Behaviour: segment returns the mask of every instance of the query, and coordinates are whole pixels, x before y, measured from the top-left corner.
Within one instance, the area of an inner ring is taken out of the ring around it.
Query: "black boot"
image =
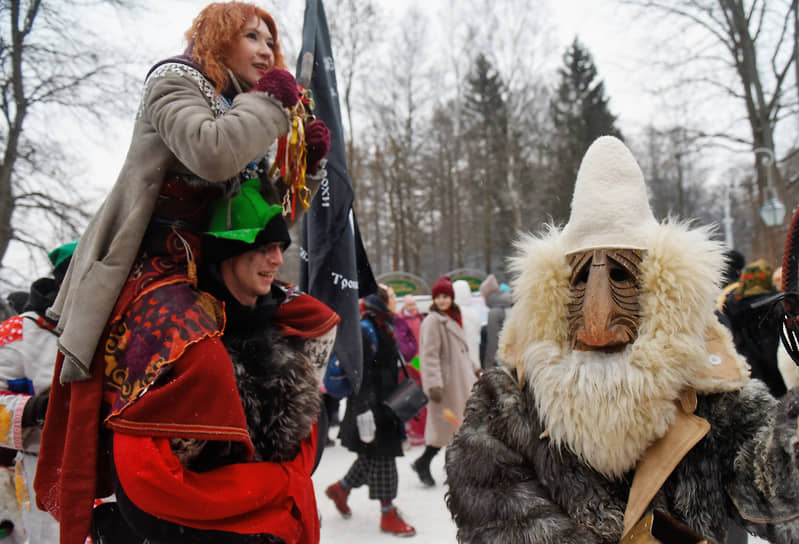
[[[425,486],[430,487],[436,486],[430,471],[430,462],[424,455],[412,463],[411,467],[417,474],[420,480]]]

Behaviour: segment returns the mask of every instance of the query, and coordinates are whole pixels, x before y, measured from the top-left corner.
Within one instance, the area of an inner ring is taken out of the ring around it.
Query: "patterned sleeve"
[[[211,182],[223,182],[237,175],[251,162],[262,157],[277,138],[287,133],[289,126],[288,112],[272,97],[265,93],[242,93],[236,96],[229,108],[222,97],[214,94],[212,85],[196,70],[182,64],[167,63],[158,68],[147,78],[140,115],[146,119],[182,164],[198,177]]]
[[[17,450],[22,450],[24,446],[24,436],[21,424],[22,415],[24,407],[33,392],[33,385],[24,372],[24,361],[27,356],[23,342],[23,317],[19,315],[12,317],[0,324],[0,446]]]

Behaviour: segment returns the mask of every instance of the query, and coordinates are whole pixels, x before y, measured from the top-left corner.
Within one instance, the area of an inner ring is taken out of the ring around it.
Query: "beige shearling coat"
[[[427,416],[424,435],[426,446],[443,447],[449,445],[459,427],[444,416],[444,409],[450,409],[458,421],[462,421],[466,403],[476,378],[469,355],[468,343],[462,327],[454,320],[448,316],[431,310],[422,323],[420,334],[420,364],[423,388],[427,394],[432,387],[441,387],[443,391],[442,401],[438,403],[430,401],[427,407]]]
[[[213,84],[194,68],[183,64],[170,62],[159,66],[147,77],[128,153],[116,183],[82,235],[55,303],[48,312],[58,320],[60,335],[59,347],[66,357],[60,379],[62,383],[85,379],[90,376],[90,366],[97,344],[123,285],[129,274],[164,180],[169,173],[188,174],[199,182],[222,183],[238,175],[252,161],[263,158],[277,138],[287,133],[289,126],[288,112],[270,95],[261,92],[239,93],[230,104],[223,97],[215,95]]]

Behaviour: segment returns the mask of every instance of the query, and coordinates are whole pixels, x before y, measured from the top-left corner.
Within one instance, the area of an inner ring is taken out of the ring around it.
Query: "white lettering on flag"
[[[341,290],[348,289],[358,290],[358,281],[345,278],[340,274],[331,271],[331,275],[333,279],[333,283],[335,286],[339,286]]]

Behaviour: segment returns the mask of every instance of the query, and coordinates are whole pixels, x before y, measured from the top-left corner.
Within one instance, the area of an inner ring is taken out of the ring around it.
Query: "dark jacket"
[[[382,402],[394,391],[398,384],[398,360],[400,356],[394,340],[384,328],[368,313],[365,317],[374,326],[377,338],[377,346],[374,346],[365,328],[362,326],[362,334],[364,361],[363,381],[359,393],[348,397],[345,415],[341,425],[339,436],[343,446],[354,452],[369,457],[397,457],[403,455],[402,444],[403,436],[402,425]],[[368,409],[373,411],[376,429],[374,442],[367,444],[360,440],[356,423],[356,416]]]
[[[481,362],[484,369],[490,369],[497,366],[496,356],[498,348],[498,338],[507,314],[511,308],[512,302],[510,294],[500,290],[496,290],[485,298],[486,305],[489,309],[487,317],[486,330],[486,342],[484,359]]]
[[[315,352],[306,345],[310,340],[284,336],[272,323],[273,314],[287,298],[284,288],[274,282],[269,295],[258,298],[255,307],[247,307],[240,304],[225,286],[216,267],[208,266],[202,284],[216,297],[225,302],[226,324],[222,341],[232,361],[239,393],[247,420],[249,432],[255,451],[254,461],[266,461],[279,462],[294,459],[300,448],[300,444],[308,435],[321,409],[321,394],[314,369],[321,364],[319,360],[312,360],[309,354]]]
[[[446,452],[447,504],[458,527],[458,540],[465,543],[542,544],[616,544],[621,540],[625,509],[633,477],[632,471],[617,480],[609,480],[588,466],[566,448],[557,449],[543,433],[545,428],[536,408],[536,400],[529,386],[521,389],[517,381],[503,369],[493,369],[482,376],[471,395],[461,429]],[[781,523],[755,523],[744,520],[735,505],[753,519],[788,519],[799,511],[799,476],[796,428],[799,411],[799,388],[792,390],[778,403],[759,381],[753,381],[736,392],[699,395],[696,414],[711,422],[710,432],[682,459],[650,504],[704,535],[712,543],[725,543],[729,519],[772,543],[799,543],[799,519]]]
[[[772,293],[760,294],[736,298],[734,290],[725,298],[724,311],[737,351],[745,357],[751,368],[751,376],[764,382],[773,396],[778,398],[785,394],[787,390],[778,367],[777,352],[780,340],[781,319],[782,314],[771,305],[756,307],[756,303],[774,294]]]

